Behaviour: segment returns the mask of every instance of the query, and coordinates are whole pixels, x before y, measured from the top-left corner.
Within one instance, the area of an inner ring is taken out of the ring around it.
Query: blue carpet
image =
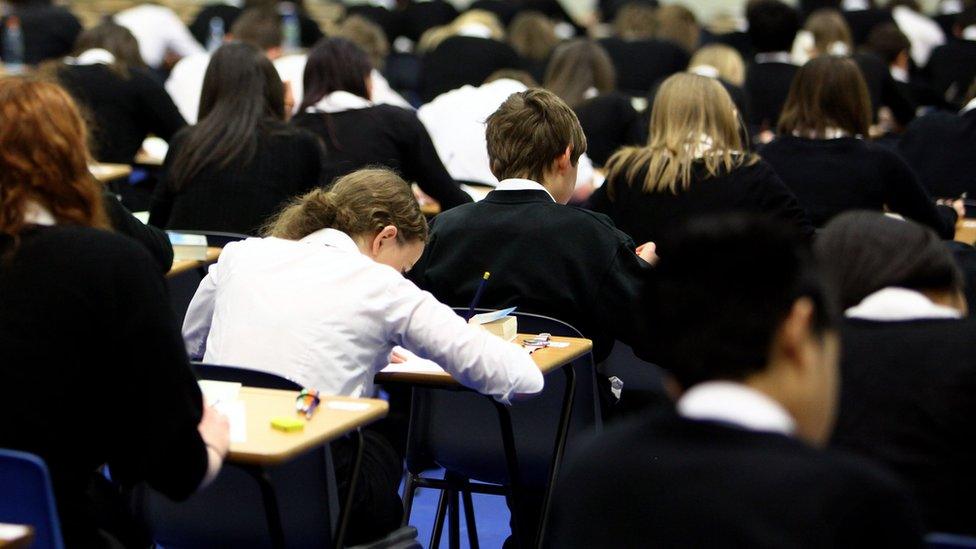
[[[474,494],[473,499],[478,537],[480,547],[486,549],[500,549],[510,532],[509,524],[510,514],[503,496]],[[420,488],[416,492],[409,524],[417,528],[420,542],[429,549],[440,549],[429,547],[440,490]],[[462,507],[461,520],[461,547],[469,547],[466,527]],[[448,536],[447,521],[445,521],[440,547],[448,547]],[[443,478],[443,470],[427,471],[424,476],[434,478]]]

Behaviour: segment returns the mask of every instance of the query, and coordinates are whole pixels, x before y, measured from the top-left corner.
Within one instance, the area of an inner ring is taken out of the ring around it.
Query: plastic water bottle
[[[13,75],[22,74],[26,71],[24,55],[24,41],[19,18],[16,16],[11,16],[7,18],[5,26],[3,30],[2,49],[2,58],[6,74]]]
[[[224,40],[225,32],[225,22],[219,17],[212,17],[209,22],[209,34],[207,42],[207,50],[212,53],[221,46]]]
[[[282,2],[279,9],[282,16],[282,30],[283,42],[282,46],[286,53],[293,53],[301,50],[301,33],[299,20],[295,4],[288,2]]]

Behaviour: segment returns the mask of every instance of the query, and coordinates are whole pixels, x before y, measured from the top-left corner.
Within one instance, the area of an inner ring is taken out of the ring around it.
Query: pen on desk
[[[473,299],[469,307],[468,314],[465,320],[470,320],[474,316],[474,312],[480,300],[488,280],[490,276],[490,272],[486,271],[483,275],[483,277],[479,284]]]

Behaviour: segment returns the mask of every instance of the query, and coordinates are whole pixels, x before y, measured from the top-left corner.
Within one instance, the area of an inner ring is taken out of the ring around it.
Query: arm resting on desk
[[[544,386],[543,375],[530,356],[521,347],[505,341],[478,327],[470,326],[451,309],[437,301],[431,294],[420,290],[406,279],[400,278],[390,289],[393,305],[385,311],[392,341],[440,365],[457,380],[467,387],[492,396],[501,402],[508,403],[516,393],[532,394],[540,392]]]

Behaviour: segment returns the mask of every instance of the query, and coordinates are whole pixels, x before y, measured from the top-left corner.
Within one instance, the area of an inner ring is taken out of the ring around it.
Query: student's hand
[[[407,357],[395,351],[392,351],[389,358],[389,364],[401,364],[407,362]]]
[[[203,409],[203,414],[198,427],[200,435],[207,447],[213,450],[219,454],[221,458],[225,458],[229,450],[230,438],[229,431],[230,427],[228,418],[212,406],[205,402]]]
[[[638,247],[635,252],[639,257],[651,265],[657,265],[659,258],[656,253],[656,244],[653,242],[647,242]]]
[[[595,186],[590,181],[579,185],[575,187],[570,203],[573,204],[582,204],[592,195],[595,190]]]
[[[966,214],[965,203],[963,199],[939,199],[936,203],[940,205],[944,205],[953,208],[956,212],[959,219],[963,219]]]

